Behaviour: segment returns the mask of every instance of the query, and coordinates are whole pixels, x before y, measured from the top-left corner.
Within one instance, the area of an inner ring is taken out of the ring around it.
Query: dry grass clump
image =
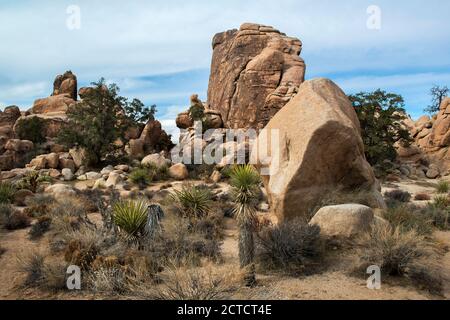
[[[398,227],[403,231],[407,231],[414,230],[418,233],[422,235],[429,235],[433,232],[432,221],[429,216],[425,214],[423,210],[413,205],[402,204],[394,207],[389,208],[383,212],[383,218],[390,222],[393,227]]]
[[[159,300],[193,300],[197,301],[216,300],[225,300],[231,298],[231,293],[235,290],[226,278],[213,275],[210,270],[198,269],[170,268],[168,272],[162,276],[162,285],[155,287],[154,294],[154,299]]]
[[[52,260],[45,254],[41,252],[35,251],[36,252],[31,252],[25,256],[17,258],[21,272],[25,273],[26,277],[24,283],[25,286],[33,287],[37,287],[41,289],[54,291],[66,289],[66,270],[67,266],[63,263]]]
[[[30,226],[31,220],[29,216],[25,213],[15,209],[9,204],[0,204],[0,225],[4,227],[5,229],[10,230],[17,230],[26,228]]]
[[[298,274],[313,270],[320,263],[320,259],[323,254],[324,248],[320,236],[320,228],[317,226],[311,226],[307,224],[301,219],[284,222],[278,225],[264,228],[258,235],[256,239],[257,248],[256,255],[259,266],[264,270],[271,271],[277,271]]]
[[[26,207],[24,210],[29,216],[33,217],[37,217],[41,216],[46,215],[49,213],[51,207],[55,202],[55,200],[53,196],[46,194],[36,194],[32,197],[30,197],[25,200]]]
[[[432,223],[432,225],[441,230],[449,230],[450,228],[450,220],[449,222],[450,214],[450,209],[448,208],[444,208],[444,209],[434,205],[429,205],[425,207],[419,210],[419,211],[425,218],[426,219]]]
[[[386,192],[385,191],[384,197],[385,195],[386,200],[391,201],[406,203],[410,202],[411,198],[412,197],[410,193],[402,190],[394,190]]]
[[[364,271],[371,265],[376,265],[381,268],[382,274],[390,276],[401,276],[406,277],[412,280],[414,284],[436,293],[441,292],[444,278],[440,265],[440,259],[438,254],[432,245],[422,236],[414,230],[404,231],[399,227],[393,228],[377,225],[373,227],[371,232],[362,237],[359,250],[360,258],[360,263],[359,270]]]
[[[31,240],[36,240],[42,237],[45,233],[49,231],[52,222],[52,218],[48,216],[40,216],[35,224],[33,224],[29,232],[29,235]]]
[[[1,183],[0,181],[0,204],[2,204],[11,203],[14,197],[16,190],[15,186],[8,182],[6,182],[2,181]]]
[[[433,198],[432,205],[436,207],[437,208],[443,209],[447,209],[450,205],[450,200],[448,195],[438,195]]]

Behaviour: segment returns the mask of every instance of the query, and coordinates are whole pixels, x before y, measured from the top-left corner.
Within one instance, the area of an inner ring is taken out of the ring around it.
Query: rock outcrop
[[[297,93],[297,89],[304,80],[305,70],[305,63],[299,56],[303,45],[299,39],[290,37],[271,27],[262,25],[245,23],[237,30],[232,30],[216,34],[212,41],[213,53],[209,83],[207,104],[209,109],[219,112],[226,128],[257,128],[262,129],[277,112]]]
[[[72,100],[77,100],[77,78],[75,74],[74,74],[70,71],[66,71],[63,75],[59,75],[55,78],[53,86],[53,91],[52,96],[64,95],[68,95]]]
[[[349,100],[342,90],[330,80],[324,79],[316,79],[304,82],[300,87],[298,94],[269,122],[264,131],[269,137],[274,133],[275,142],[265,138],[265,134],[260,134],[252,152],[252,160],[257,163],[260,169],[267,168],[271,170],[270,174],[263,177],[273,212],[277,214],[280,219],[288,219],[307,215],[330,193],[339,190],[352,190],[356,189],[367,190],[368,197],[373,197],[374,204],[380,198],[375,177],[373,171],[365,157],[363,142],[361,137],[359,120]]]

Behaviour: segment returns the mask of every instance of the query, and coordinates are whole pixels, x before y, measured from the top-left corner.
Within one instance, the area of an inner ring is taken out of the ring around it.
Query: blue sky
[[[184,1],[102,1],[0,0],[0,106],[15,104],[24,109],[30,108],[34,99],[49,96],[55,75],[70,69],[78,75],[80,87],[102,77],[119,84],[123,96],[140,98],[147,104],[158,104],[158,117],[169,131],[174,131],[174,119],[177,113],[186,108],[191,94],[196,92],[205,100],[212,52],[211,39],[215,33],[237,27],[244,22],[253,22],[271,25],[291,36],[299,37],[303,43],[302,55],[307,65],[307,78],[329,77],[348,93],[380,88],[402,94],[405,98],[408,112],[416,119],[429,102],[428,91],[433,84],[450,85],[450,2],[443,0],[399,0],[395,1],[373,0],[324,1],[302,0],[256,1],[250,0]],[[367,29],[367,7],[377,5],[381,11],[381,30]],[[78,5],[81,15],[81,29],[71,30],[65,25],[69,15],[66,11],[69,5]]]

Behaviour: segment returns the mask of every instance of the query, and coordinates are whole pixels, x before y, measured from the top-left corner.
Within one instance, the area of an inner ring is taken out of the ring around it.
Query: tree
[[[119,138],[124,139],[124,135],[126,130],[137,123],[153,118],[156,111],[156,107],[145,108],[142,102],[135,98],[130,104],[127,99],[119,95],[119,87],[115,84],[106,85],[105,81],[102,77],[98,82],[92,82],[93,88],[87,92],[82,101],[71,106],[67,112],[68,122],[62,129],[58,137],[58,142],[69,147],[79,146],[85,149],[89,154],[89,159],[92,165],[98,162],[104,157],[115,150],[114,142]]]
[[[366,158],[372,166],[383,164],[384,159],[394,161],[397,155],[396,149],[394,145],[398,142],[407,147],[412,140],[408,129],[403,126],[401,122],[406,118],[404,106],[404,101],[401,95],[386,92],[379,89],[373,92],[362,92],[355,95],[350,95],[349,98],[358,116],[361,126],[363,142],[364,142]]]
[[[246,272],[244,281],[246,286],[254,286],[256,282],[254,259],[255,254],[254,233],[257,225],[257,221],[255,211],[255,204],[259,191],[260,176],[254,167],[250,165],[235,166],[230,175],[230,183],[233,189],[234,200],[235,204],[234,212],[236,217],[239,228],[239,251],[240,267]]]
[[[430,90],[431,101],[431,105],[430,105],[424,110],[426,113],[433,114],[439,112],[440,108],[440,106],[444,98],[447,97],[450,91],[448,87],[446,86],[441,87],[437,85],[434,85]]]

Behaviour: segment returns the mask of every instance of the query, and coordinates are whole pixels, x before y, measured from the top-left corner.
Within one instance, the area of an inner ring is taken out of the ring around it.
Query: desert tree
[[[446,86],[442,86],[434,85],[430,90],[431,101],[431,105],[430,105],[424,110],[426,113],[433,114],[439,112],[440,106],[444,98],[447,97],[450,91],[448,87]]]
[[[361,92],[357,94],[348,96],[358,116],[360,122],[366,157],[371,165],[382,165],[385,160],[395,161],[397,154],[395,144],[398,142],[407,147],[412,141],[409,130],[401,123],[406,117],[404,105],[404,100],[402,96],[394,93],[388,93],[379,89],[373,92]]]
[[[107,84],[102,77],[98,82],[92,82],[92,89],[87,92],[81,101],[70,106],[67,112],[68,121],[59,134],[58,139],[59,143],[63,144],[69,147],[79,146],[88,151],[91,164],[95,164],[108,154],[114,151],[116,147],[114,143],[117,139],[121,139],[125,140],[125,132],[130,127],[147,121],[153,119],[157,108],[154,106],[148,108],[139,100],[135,99],[130,103],[126,98],[119,95],[119,87],[115,84]]]
[[[256,230],[257,222],[255,206],[259,191],[260,176],[254,167],[250,165],[234,166],[230,175],[230,183],[233,189],[233,196],[235,204],[234,211],[239,229],[239,253],[240,267],[244,270],[245,274],[244,280],[246,286],[253,286],[256,284],[255,267],[254,261],[255,255],[254,233]]]

